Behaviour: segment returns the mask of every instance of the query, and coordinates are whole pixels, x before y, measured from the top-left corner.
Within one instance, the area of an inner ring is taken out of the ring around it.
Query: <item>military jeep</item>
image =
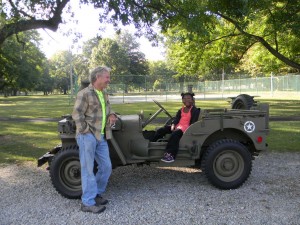
[[[266,137],[269,131],[269,106],[266,104],[259,104],[255,101],[253,96],[243,94],[232,98],[230,109],[201,109],[198,121],[191,125],[183,135],[180,141],[179,150],[178,154],[174,163],[165,163],[160,161],[165,151],[165,148],[168,141],[168,135],[161,139],[155,142],[150,141],[155,132],[155,129],[146,130],[149,125],[160,119],[157,117],[162,112],[166,114],[164,124],[170,123],[172,116],[160,103],[154,100],[158,107],[157,111],[146,120],[142,112],[132,115],[118,115],[118,120],[112,127],[111,139],[108,140],[113,168],[130,165],[179,166],[191,166],[200,168],[211,184],[220,189],[234,189],[240,187],[248,178],[252,169],[252,160],[263,150],[267,149]],[[81,182],[80,171],[79,152],[75,137],[75,132],[76,128],[71,116],[67,115],[62,118],[58,123],[58,131],[62,142],[57,146],[38,159],[38,167],[48,162],[51,180],[56,190],[62,195],[68,198],[79,198],[81,195]]]

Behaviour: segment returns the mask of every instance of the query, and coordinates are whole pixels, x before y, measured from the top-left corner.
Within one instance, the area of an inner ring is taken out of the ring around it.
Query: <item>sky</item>
[[[84,41],[96,37],[98,33],[103,37],[113,38],[114,34],[113,25],[107,25],[105,30],[100,33],[99,29],[100,27],[100,23],[98,19],[98,11],[91,6],[87,6],[85,5],[80,8],[76,5],[79,3],[73,3],[76,1],[72,1],[72,8],[75,12],[75,18],[78,22],[78,24],[72,23],[64,24],[60,24],[58,31],[54,32],[46,29],[45,30],[39,29],[42,39],[43,39],[41,49],[45,53],[47,58],[49,58],[58,51],[63,50],[68,50],[72,49],[72,53],[76,54],[80,53],[80,47]],[[164,60],[164,48],[160,46],[161,47],[152,47],[151,44],[145,37],[137,38],[137,39],[140,44],[140,51],[143,52],[148,60]],[[82,33],[82,37],[77,45],[73,45],[72,40],[74,36],[70,36],[68,37],[62,34],[71,29],[74,31]],[[126,27],[127,30],[133,33],[134,31],[133,25],[132,27]]]

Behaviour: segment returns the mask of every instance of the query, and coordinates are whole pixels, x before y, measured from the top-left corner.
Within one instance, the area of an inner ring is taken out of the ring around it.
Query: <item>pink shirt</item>
[[[181,118],[179,122],[176,126],[175,128],[178,129],[182,130],[184,133],[190,125],[191,116],[191,112],[192,106],[186,114],[184,111],[184,107],[182,107],[181,112]]]

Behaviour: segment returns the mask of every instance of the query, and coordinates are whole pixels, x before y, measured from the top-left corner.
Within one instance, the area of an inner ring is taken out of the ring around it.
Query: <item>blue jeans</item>
[[[81,168],[82,197],[81,197],[83,205],[90,206],[95,205],[95,198],[97,194],[101,195],[105,190],[110,176],[112,171],[112,167],[110,158],[109,153],[108,145],[103,135],[101,135],[101,141],[97,140],[92,133],[88,133],[84,134],[78,134],[76,138],[79,149],[79,153]],[[95,176],[94,171],[94,161],[96,161],[98,165],[98,170]]]

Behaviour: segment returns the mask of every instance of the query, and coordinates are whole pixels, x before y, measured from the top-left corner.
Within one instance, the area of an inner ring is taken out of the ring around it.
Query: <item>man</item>
[[[106,209],[105,205],[109,202],[101,196],[105,190],[112,170],[112,168],[107,141],[104,136],[105,132],[109,130],[111,125],[115,123],[117,119],[116,115],[111,110],[109,101],[105,89],[110,82],[110,68],[106,67],[97,67],[90,73],[90,82],[89,86],[78,92],[72,115],[73,118],[76,124],[76,138],[79,149],[79,153],[81,168],[82,198],[81,210],[85,212],[100,213]],[[98,165],[98,170],[95,176],[94,171],[94,161],[96,161]]]

